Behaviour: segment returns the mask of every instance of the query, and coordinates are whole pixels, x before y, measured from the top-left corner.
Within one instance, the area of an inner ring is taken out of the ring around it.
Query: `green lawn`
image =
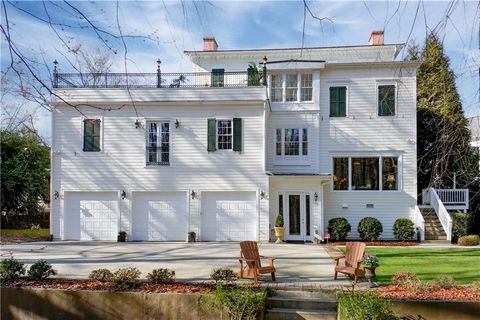
[[[366,252],[377,255],[380,261],[380,266],[376,269],[377,281],[381,283],[385,283],[389,282],[393,274],[402,271],[407,271],[415,273],[424,281],[430,281],[439,275],[448,275],[454,277],[456,283],[465,284],[480,280],[480,248],[464,249],[449,248],[441,249],[417,248],[391,248],[367,247]],[[344,246],[340,250],[345,251]]]
[[[0,234],[2,237],[5,236],[9,236],[28,237],[49,237],[49,233],[50,235],[49,229],[0,229]]]

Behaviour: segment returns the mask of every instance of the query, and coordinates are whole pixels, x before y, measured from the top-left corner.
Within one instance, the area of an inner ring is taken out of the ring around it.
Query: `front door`
[[[285,240],[298,241],[304,241],[311,240],[311,224],[310,195],[303,193],[286,193],[286,213],[284,221],[285,227]]]

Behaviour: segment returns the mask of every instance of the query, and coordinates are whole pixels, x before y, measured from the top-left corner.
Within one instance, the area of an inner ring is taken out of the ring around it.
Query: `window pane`
[[[147,165],[169,165],[169,151],[169,122],[147,122]]]
[[[312,74],[302,74],[301,77],[301,101],[312,101]]]
[[[288,214],[289,220],[289,234],[292,235],[299,235],[301,234],[300,225],[301,214],[300,209],[300,195],[289,195],[288,199],[289,205],[288,204],[289,216]]]
[[[160,156],[162,164],[168,164],[169,162],[169,123],[167,122],[161,124],[161,148],[160,153],[161,151],[161,156]]]
[[[302,155],[308,155],[308,130],[307,128],[303,128],[302,131]]]
[[[394,157],[383,157],[382,160],[382,190],[398,190],[398,158]]]
[[[212,75],[211,73],[212,79],[212,86],[215,87],[223,87],[224,85],[224,69],[212,69]]]
[[[297,84],[297,74],[287,74],[286,77],[286,96],[285,100],[288,101],[297,101],[297,89],[298,91]]]
[[[345,117],[346,115],[346,87],[330,87],[330,116],[333,117]]]
[[[395,85],[382,85],[378,87],[378,109],[379,107],[378,114],[380,116],[395,116]]]
[[[285,151],[285,155],[299,155],[299,129],[285,129],[285,142],[284,147]]]
[[[334,158],[333,160],[333,164],[334,168],[333,172],[334,190],[348,190],[349,183],[348,180],[348,158]]]
[[[218,120],[217,123],[217,139],[218,149],[222,150],[231,150],[232,148],[232,121],[230,120]]]
[[[352,158],[352,190],[379,190],[379,183],[378,185],[379,177],[379,158]]]
[[[101,138],[100,130],[100,126],[101,122],[100,119],[85,119],[83,123],[84,123],[84,132],[83,139],[84,137],[83,147],[83,151],[88,152],[96,152],[100,151],[100,136]]]
[[[282,101],[282,90],[283,92],[282,83],[282,75],[271,75],[271,98],[272,102],[277,102]]]
[[[281,154],[282,156],[282,142],[281,133],[281,129],[276,129],[276,155],[280,156]]]
[[[306,195],[305,200],[305,205],[306,223],[306,236],[310,236],[310,195]]]
[[[283,216],[283,195],[279,195],[278,202],[279,210],[278,214]]]

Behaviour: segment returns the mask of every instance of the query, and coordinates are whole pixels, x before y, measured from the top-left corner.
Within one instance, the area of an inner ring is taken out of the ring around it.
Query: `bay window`
[[[352,158],[352,190],[379,190],[379,184],[378,180],[379,174],[379,158],[375,158]]]
[[[383,158],[382,159],[382,189],[385,190],[398,190],[397,184],[398,178],[398,159],[393,157],[385,157]]]

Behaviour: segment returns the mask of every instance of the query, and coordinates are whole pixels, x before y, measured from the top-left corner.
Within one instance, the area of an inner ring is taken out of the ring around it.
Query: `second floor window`
[[[280,129],[276,129],[276,143],[275,141],[276,155],[279,156],[298,156],[302,155],[304,156],[308,155],[308,128],[288,128],[282,129],[278,128]]]
[[[297,95],[298,87],[297,78],[297,74],[286,74],[285,78],[286,86],[286,90],[285,101],[289,102],[296,101],[297,101]]]
[[[271,98],[272,102],[281,102],[283,99],[283,82],[282,75],[272,75],[271,78]]]
[[[346,94],[347,88],[344,86],[339,86],[337,87],[331,87],[329,88],[330,94],[330,117],[346,117]]]
[[[233,135],[232,130],[232,121],[230,120],[217,120],[217,149],[222,150],[231,150],[232,148]]]
[[[147,165],[170,165],[170,125],[168,121],[148,121],[147,124]]]
[[[212,87],[224,87],[224,76],[225,70],[223,69],[212,69],[211,78],[212,76]]]
[[[395,85],[378,85],[378,116],[395,116],[395,103],[396,105],[395,98],[396,94],[395,91]]]
[[[100,147],[101,135],[100,131],[101,119],[85,119],[83,123],[84,130],[83,137],[83,152],[98,152],[102,149]]]
[[[304,102],[313,101],[313,81],[312,74],[272,74],[270,84],[270,97],[272,102]]]

